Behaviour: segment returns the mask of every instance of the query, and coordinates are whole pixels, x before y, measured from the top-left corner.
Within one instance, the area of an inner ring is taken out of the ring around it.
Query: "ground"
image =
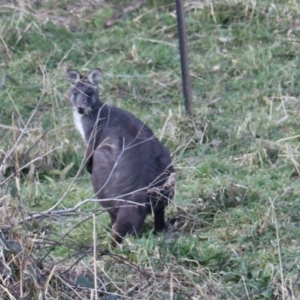
[[[0,93],[0,185],[1,243],[3,247],[0,253],[0,298],[11,299],[144,299],[300,299],[299,255],[300,251],[299,227],[300,223],[299,96],[300,5],[295,1],[273,1],[261,0],[185,1],[185,10],[193,91],[194,118],[185,115],[181,90],[181,80],[175,7],[172,0],[150,0],[134,11],[124,16],[109,28],[104,27],[105,21],[129,1],[6,1],[0,3],[0,58],[2,83]],[[100,92],[102,100],[130,111],[148,124],[163,143],[170,149],[177,173],[176,195],[167,210],[167,219],[178,220],[164,234],[152,235],[153,218],[149,215],[140,238],[127,237],[122,245],[111,249],[109,219],[96,202],[87,201],[75,211],[74,206],[93,196],[89,176],[83,166],[84,144],[74,128],[67,91],[66,68],[74,68],[84,73],[98,66],[105,72]],[[39,215],[55,209],[56,215]]]

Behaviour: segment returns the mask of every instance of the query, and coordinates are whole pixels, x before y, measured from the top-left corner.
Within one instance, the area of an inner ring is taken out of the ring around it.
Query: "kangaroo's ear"
[[[88,78],[89,82],[96,86],[101,82],[102,78],[102,73],[101,69],[97,68],[93,70],[89,73]]]
[[[72,69],[68,69],[67,72],[67,78],[69,82],[73,84],[79,81],[81,76],[80,77],[80,73],[76,70]]]

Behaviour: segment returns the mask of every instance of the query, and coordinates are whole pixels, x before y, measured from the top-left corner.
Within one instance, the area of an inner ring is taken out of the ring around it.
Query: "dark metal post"
[[[175,0],[176,2],[177,21],[178,29],[179,43],[181,63],[182,82],[185,107],[186,113],[191,116],[193,113],[192,92],[188,60],[188,53],[187,40],[184,15],[183,0]]]

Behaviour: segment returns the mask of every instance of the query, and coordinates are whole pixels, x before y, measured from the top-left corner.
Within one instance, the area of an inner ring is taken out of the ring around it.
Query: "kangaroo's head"
[[[77,110],[79,114],[88,114],[96,109],[98,109],[101,104],[99,99],[98,90],[98,85],[102,78],[102,71],[99,69],[94,69],[86,76],[81,75],[78,71],[70,68],[67,72],[67,80],[71,83],[70,96],[72,107]]]

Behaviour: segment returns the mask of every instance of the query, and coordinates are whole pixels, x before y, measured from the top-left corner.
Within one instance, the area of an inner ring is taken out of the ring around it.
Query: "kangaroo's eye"
[[[72,92],[74,96],[78,95],[78,90],[76,89],[75,88]]]
[[[92,96],[93,92],[94,91],[88,90],[86,93],[87,96],[90,97]]]

